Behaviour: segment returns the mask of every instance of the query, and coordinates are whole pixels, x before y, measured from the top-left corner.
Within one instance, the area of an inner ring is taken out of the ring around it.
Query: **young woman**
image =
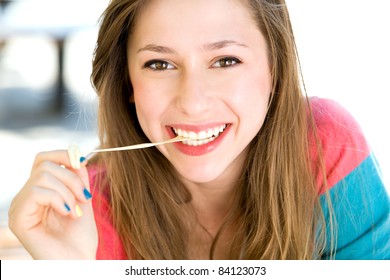
[[[133,0],[113,0],[103,15],[93,63],[92,80],[99,97],[99,123],[101,147],[108,148],[146,142],[160,142],[179,135],[186,137],[186,141],[142,150],[105,153],[76,170],[72,168],[66,151],[43,152],[36,157],[29,180],[14,200],[10,209],[10,227],[34,258],[173,259],[323,259],[390,259],[390,234],[389,199],[373,156],[358,125],[346,111],[330,100],[308,98],[301,92],[295,44],[287,9],[283,0],[185,0]],[[77,215],[76,207],[82,207],[83,216]]]

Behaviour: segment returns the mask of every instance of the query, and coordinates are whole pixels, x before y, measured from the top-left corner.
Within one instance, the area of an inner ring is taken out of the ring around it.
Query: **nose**
[[[187,115],[199,115],[208,111],[212,108],[212,95],[209,88],[208,83],[206,72],[201,70],[198,71],[194,70],[189,71],[185,71],[180,75],[179,88],[177,92],[176,104],[179,109],[183,113]]]

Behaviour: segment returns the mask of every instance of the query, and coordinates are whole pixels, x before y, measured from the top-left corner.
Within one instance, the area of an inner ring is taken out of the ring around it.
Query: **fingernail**
[[[83,190],[84,195],[87,200],[91,199],[92,197],[91,193],[85,188]]]
[[[64,205],[67,211],[70,212],[71,209],[70,208],[68,204],[66,202]]]
[[[76,204],[75,208],[77,217],[81,217],[83,214],[83,212],[78,204],[77,206]]]
[[[80,163],[82,163],[87,159],[85,157],[80,157]]]

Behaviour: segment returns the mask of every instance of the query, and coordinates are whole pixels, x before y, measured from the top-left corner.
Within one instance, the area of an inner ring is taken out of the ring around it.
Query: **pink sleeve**
[[[369,156],[370,150],[359,124],[355,120],[344,108],[337,103],[331,100],[313,97],[310,101],[318,135],[322,145],[324,159],[325,163],[327,183],[330,189],[343,178],[353,171],[363,160]],[[322,186],[323,178],[320,171],[316,170],[317,175],[316,179],[319,193],[321,194],[325,191]],[[315,144],[311,141],[312,155],[315,160],[317,156],[315,149]]]
[[[108,195],[101,191],[101,187],[96,185],[96,175],[104,171],[94,166],[88,168],[91,191],[92,195],[92,204],[94,212],[94,215],[98,233],[98,246],[96,255],[96,259],[106,260],[117,259],[127,259],[122,243],[118,234],[113,225],[112,220],[111,209],[109,202]]]

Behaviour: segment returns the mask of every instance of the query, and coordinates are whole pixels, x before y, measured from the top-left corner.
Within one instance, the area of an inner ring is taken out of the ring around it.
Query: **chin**
[[[210,164],[211,166],[204,165],[197,167],[192,165],[192,166],[185,167],[183,166],[175,167],[177,171],[183,180],[189,182],[197,184],[204,184],[216,182],[222,177],[223,177],[223,170],[219,170],[219,167],[218,170],[214,164]]]

